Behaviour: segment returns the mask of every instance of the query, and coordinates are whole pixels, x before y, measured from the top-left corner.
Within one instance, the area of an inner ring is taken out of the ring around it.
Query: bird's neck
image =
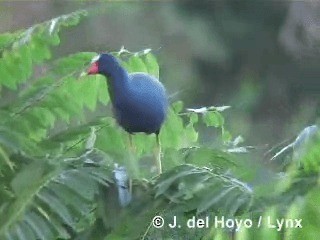
[[[126,91],[128,87],[128,82],[129,80],[128,73],[125,69],[120,66],[116,68],[109,74],[103,74],[106,76],[108,85],[109,94],[112,102],[115,102],[115,96],[119,97],[122,96],[126,95]]]

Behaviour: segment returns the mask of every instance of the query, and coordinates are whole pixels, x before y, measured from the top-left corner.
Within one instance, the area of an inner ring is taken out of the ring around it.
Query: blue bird
[[[108,90],[113,108],[113,110],[117,123],[126,131],[130,134],[142,132],[148,134],[156,134],[157,145],[158,149],[157,162],[158,172],[161,173],[162,171],[160,155],[161,151],[160,149],[159,134],[161,127],[165,120],[167,113],[168,105],[168,101],[165,89],[161,82],[157,78],[146,73],[139,72],[135,73],[128,73],[121,65],[117,58],[112,55],[107,53],[102,53],[93,62],[91,66],[88,70],[88,74],[102,74],[107,78],[108,86]],[[130,138],[130,145],[131,143],[131,135]]]

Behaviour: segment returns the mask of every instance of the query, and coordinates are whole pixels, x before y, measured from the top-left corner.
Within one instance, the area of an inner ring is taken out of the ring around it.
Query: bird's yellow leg
[[[161,146],[159,136],[160,135],[156,134],[156,145],[155,154],[156,164],[158,172],[158,174],[161,174],[162,172],[161,154]]]
[[[129,161],[131,173],[133,174],[133,177],[138,177],[139,173],[139,172],[136,159],[136,149],[133,143],[132,135],[130,134],[128,135],[129,145]],[[132,192],[132,178],[130,178],[129,181],[129,187],[130,195]]]
[[[132,165],[134,165],[133,160],[134,160],[133,157],[135,154],[135,149],[133,145],[132,139],[132,135],[130,134],[128,135],[129,143],[130,159],[129,159]],[[132,196],[132,178],[130,178],[129,181],[129,191]],[[134,169],[134,166],[133,167]]]
[[[136,150],[133,144],[132,136],[130,133],[128,136],[129,142],[129,146],[130,154],[135,155],[136,151]]]

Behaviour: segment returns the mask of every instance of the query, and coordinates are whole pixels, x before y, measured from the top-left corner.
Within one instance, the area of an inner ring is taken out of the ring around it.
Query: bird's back
[[[145,104],[157,104],[157,106],[163,105],[167,100],[166,96],[165,89],[160,81],[154,77],[150,75],[143,73],[131,73],[133,74],[129,74],[129,84],[132,95],[131,97],[138,101],[145,101]]]
[[[117,120],[122,127],[129,132],[135,133],[133,132],[157,133],[165,119],[168,105],[165,89],[161,83],[153,76],[143,73],[131,73],[129,77],[128,87],[122,95],[121,101],[114,105]]]

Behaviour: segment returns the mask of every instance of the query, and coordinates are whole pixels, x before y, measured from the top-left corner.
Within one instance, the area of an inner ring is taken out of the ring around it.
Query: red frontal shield
[[[92,63],[92,64],[88,70],[88,72],[86,72],[90,75],[93,74],[97,74],[99,71],[98,63],[96,62]]]

